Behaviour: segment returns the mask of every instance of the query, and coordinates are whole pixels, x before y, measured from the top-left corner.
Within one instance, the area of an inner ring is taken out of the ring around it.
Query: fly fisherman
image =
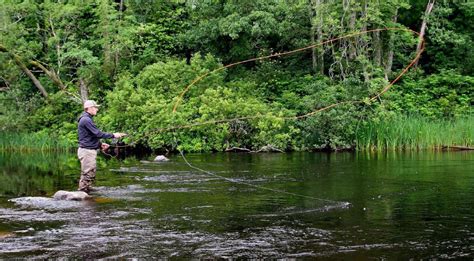
[[[126,135],[125,133],[106,133],[99,130],[94,123],[93,118],[97,113],[100,106],[94,100],[86,100],[83,105],[84,111],[78,120],[78,143],[79,141],[78,155],[81,165],[81,175],[78,190],[88,193],[91,191],[91,186],[95,179],[96,173],[96,164],[97,150],[100,149],[103,151],[107,150],[110,146],[106,143],[101,143],[99,139],[108,138],[120,138]]]

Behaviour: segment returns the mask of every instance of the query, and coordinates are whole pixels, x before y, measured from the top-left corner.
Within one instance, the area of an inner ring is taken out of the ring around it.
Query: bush
[[[221,66],[211,55],[203,57],[197,54],[188,66],[184,60],[180,61],[175,60],[164,63],[159,63],[149,66],[141,73],[135,77],[125,74],[119,80],[114,91],[109,93],[106,98],[108,109],[100,119],[110,129],[126,131],[134,135],[130,138],[154,149],[173,149],[178,148],[188,151],[220,151],[228,147],[245,147],[254,149],[267,144],[271,144],[280,148],[286,149],[291,142],[291,135],[296,133],[295,129],[288,126],[284,120],[276,118],[275,116],[286,116],[291,112],[278,108],[274,109],[251,94],[239,91],[250,87],[248,83],[235,81],[228,83],[224,82],[225,70],[210,74],[201,81],[192,86],[184,96],[177,110],[173,113],[173,108],[180,93],[196,78]],[[217,124],[211,122],[233,118],[250,117],[252,118],[225,122]]]
[[[405,114],[424,116],[432,119],[441,118],[447,119],[460,117],[469,114],[474,103],[474,77],[461,75],[454,71],[444,71],[440,73],[431,75],[425,78],[418,77],[412,73],[404,77],[401,84],[397,86],[391,92],[388,105],[390,110]]]

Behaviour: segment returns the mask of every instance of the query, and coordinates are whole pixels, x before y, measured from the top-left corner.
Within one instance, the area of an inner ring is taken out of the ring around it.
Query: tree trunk
[[[348,26],[351,33],[355,31],[356,18],[357,16],[355,11],[354,11],[350,9],[354,9],[351,5],[351,1],[349,0],[345,0],[343,3],[345,10],[346,11],[350,12],[349,24]],[[357,56],[355,44],[354,46],[354,40],[352,39],[348,39],[349,55],[349,59],[352,60]]]
[[[51,17],[50,15],[49,19],[51,30],[52,35],[56,38],[57,38],[56,48],[57,62],[57,70],[56,74],[59,75],[60,69],[62,65],[61,56],[61,51],[60,40],[57,35],[54,28],[53,22]]]
[[[315,39],[315,30],[316,32],[314,18],[315,17],[313,5],[313,0],[310,0],[309,3],[308,7],[309,5],[308,11],[309,9],[310,27],[310,33],[311,45],[313,46],[316,44]],[[315,71],[316,73],[317,69],[316,48],[314,46],[311,50],[312,54],[312,69],[314,73]]]
[[[120,15],[119,13],[120,17],[119,19],[121,20],[122,19],[122,15],[124,8],[123,10],[124,4],[124,0],[120,0],[119,9]]]
[[[119,65],[119,61],[120,57],[119,52],[118,50],[115,50],[114,65],[113,75],[114,77],[117,73]],[[119,9],[119,20],[121,24],[122,22],[122,20],[124,8],[124,0],[120,0]],[[117,30],[120,30],[120,27],[118,27]],[[117,34],[119,33],[117,32],[116,32]]]
[[[383,44],[382,42],[381,33],[380,31],[376,31],[373,35],[373,42],[374,48],[373,46],[374,51],[373,56],[374,60],[374,64],[378,67],[381,67],[382,65]],[[374,4],[375,4],[377,9],[379,10],[381,9],[380,2],[381,1],[377,0]],[[381,25],[376,25],[377,28],[381,27],[379,26]]]
[[[382,66],[382,47],[383,49],[382,41],[380,35],[380,31],[376,31],[375,33],[374,31],[374,61],[377,67],[378,66]]]
[[[365,59],[362,61],[362,65],[364,80],[366,83],[370,81],[370,77],[367,66],[367,62],[369,62],[369,59],[367,53],[367,42],[364,35],[361,35],[359,39],[359,55],[363,55]],[[363,3],[362,15],[361,17],[366,21],[363,21],[362,27],[362,31],[367,31],[367,18],[368,14],[367,13],[368,6],[367,0],[364,0]]]
[[[0,45],[0,51],[9,53],[11,55],[15,62],[22,70],[32,81],[33,83],[37,88],[43,96],[43,97],[48,98],[48,94],[44,87],[43,87],[41,83],[34,75],[26,66],[21,60],[21,57],[13,53],[8,51],[3,45]]]
[[[322,33],[322,25],[323,21],[322,10],[322,6],[323,0],[310,0],[310,11],[311,33],[310,31],[311,37],[311,44],[313,45],[321,43],[323,38]],[[312,64],[314,72],[318,72],[322,74],[324,73],[324,49],[320,46],[312,48]]]
[[[420,34],[419,39],[417,46],[417,53],[420,52],[423,46],[423,42],[422,40],[425,34],[427,23],[428,18],[431,13],[435,3],[435,0],[428,0],[428,1],[425,12],[423,18],[420,30]],[[416,67],[418,64],[418,59],[414,65]]]
[[[88,100],[88,90],[87,86],[85,82],[81,77],[79,80],[79,84],[81,99],[83,103],[87,100]]]
[[[385,80],[389,81],[388,80],[390,74],[391,74],[393,62],[393,57],[394,53],[393,46],[394,48],[393,41],[393,36],[391,32],[388,32],[389,36],[388,45],[388,49],[386,57],[385,66]],[[398,14],[398,9],[395,9],[395,12],[393,17],[392,18],[392,22],[395,24],[397,22]]]
[[[319,45],[321,43],[323,38],[322,33],[323,15],[322,8],[322,4],[323,0],[315,0],[315,5],[316,3],[315,10],[315,15],[317,19],[316,33],[317,37],[316,41]],[[322,46],[318,46],[316,50],[317,67],[316,69],[322,74],[324,74],[324,50]]]
[[[1,75],[0,78],[2,83],[3,81],[4,85],[5,86],[0,86],[0,91],[6,91],[10,89],[10,85],[8,81],[4,78]]]
[[[23,59],[15,54],[8,51],[4,46],[0,45],[0,52],[6,52],[10,54],[16,63],[28,77],[32,80],[34,84],[45,98],[47,98],[48,94],[47,92],[40,82],[32,73],[21,60]],[[75,94],[70,93],[66,90],[66,86],[62,82],[58,75],[52,70],[49,70],[43,65],[39,62],[35,61],[28,61],[28,63],[42,70],[55,84],[59,86],[60,90],[70,95],[76,101],[80,102],[79,97]],[[87,99],[87,87],[86,89],[85,96]]]
[[[111,32],[115,29],[111,26],[110,21],[111,10],[110,4],[108,0],[101,0],[99,6],[99,27],[102,33],[103,47],[103,64],[102,64],[104,72],[108,77],[112,78],[115,70],[115,55],[112,50],[113,50],[113,36],[111,36]]]
[[[61,90],[65,90],[65,86],[64,85],[58,76],[54,71],[49,70],[44,66],[40,63],[36,61],[28,61],[28,63],[42,70],[53,82],[59,86]],[[15,54],[10,53],[10,54],[14,59],[17,64],[21,67],[19,63],[19,62],[25,66],[21,61],[22,59],[21,57]],[[0,51],[7,52],[9,51],[5,48],[6,47],[1,46],[0,47]]]

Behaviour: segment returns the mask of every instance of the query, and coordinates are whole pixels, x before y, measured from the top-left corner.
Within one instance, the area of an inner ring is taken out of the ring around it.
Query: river
[[[180,155],[169,155],[170,162],[152,163],[153,155],[137,156],[118,159],[99,156],[96,189],[91,200],[81,202],[57,201],[50,198],[58,190],[75,190],[80,167],[75,155],[67,153],[0,153],[0,258],[58,258],[65,257],[83,259],[114,258],[278,258],[346,259],[474,258],[474,152],[413,152],[345,153],[280,153],[254,154],[238,153],[186,154],[186,159],[195,167],[205,171],[190,168]]]

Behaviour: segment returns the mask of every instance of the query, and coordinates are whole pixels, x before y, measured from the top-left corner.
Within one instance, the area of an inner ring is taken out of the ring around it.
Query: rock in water
[[[57,191],[53,196],[54,199],[59,200],[73,200],[80,201],[92,198],[86,192],[80,191],[67,191],[59,190],[61,191]]]
[[[154,160],[154,162],[165,162],[170,160],[166,157],[162,155],[158,155]]]

